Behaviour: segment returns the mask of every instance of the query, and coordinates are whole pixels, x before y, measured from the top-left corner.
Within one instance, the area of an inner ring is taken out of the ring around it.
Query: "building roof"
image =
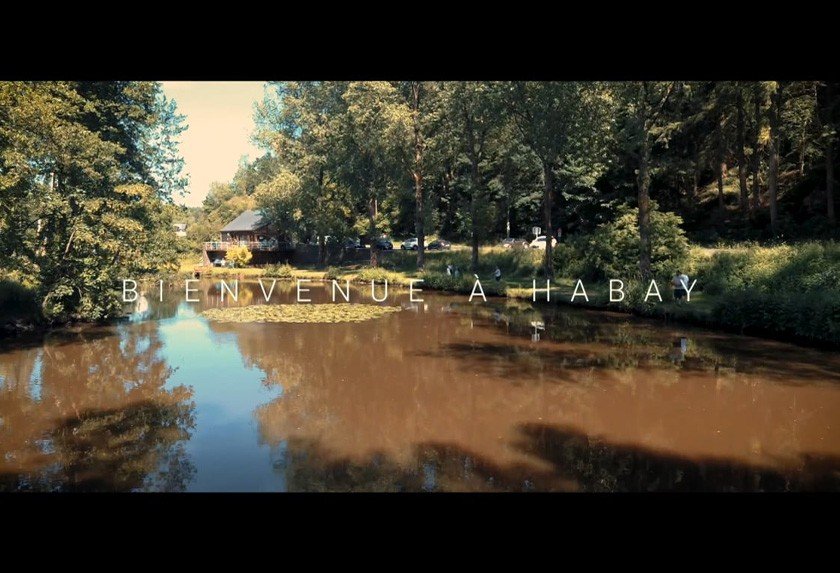
[[[269,223],[263,219],[262,213],[258,210],[246,210],[222,228],[220,232],[254,231],[266,227]]]

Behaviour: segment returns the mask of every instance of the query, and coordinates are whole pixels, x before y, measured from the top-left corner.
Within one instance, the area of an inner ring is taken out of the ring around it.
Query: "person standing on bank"
[[[494,277],[496,282],[499,282],[501,278],[501,272],[498,266],[495,269],[494,273]]]
[[[687,275],[678,270],[673,278],[674,298],[677,304],[680,304],[682,300],[686,298],[687,292],[686,291],[689,279]]]

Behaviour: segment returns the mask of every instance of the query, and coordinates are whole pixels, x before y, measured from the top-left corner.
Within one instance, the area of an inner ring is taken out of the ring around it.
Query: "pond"
[[[118,324],[0,342],[0,491],[780,491],[840,489],[840,358],[836,353],[610,313],[500,299],[469,303],[466,296],[422,293],[423,302],[410,302],[408,293],[392,289],[385,303],[372,303],[369,288],[352,293],[353,301],[401,308],[358,323],[213,322],[200,312],[212,308],[260,304],[263,296],[257,283],[241,283],[238,302],[221,300],[218,282],[204,280],[198,286],[199,303],[188,303],[174,290]],[[271,303],[295,303],[293,285],[278,282]],[[328,285],[310,284],[312,304],[331,304]]]

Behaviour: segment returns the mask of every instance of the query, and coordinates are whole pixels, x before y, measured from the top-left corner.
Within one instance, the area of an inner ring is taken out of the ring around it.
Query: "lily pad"
[[[253,305],[241,307],[215,308],[206,310],[200,314],[210,320],[219,322],[236,323],[247,323],[251,322],[262,323],[274,322],[285,323],[332,323],[359,322],[379,318],[391,313],[400,311],[402,307],[381,306],[353,303],[331,303],[327,304],[290,304],[268,305]]]

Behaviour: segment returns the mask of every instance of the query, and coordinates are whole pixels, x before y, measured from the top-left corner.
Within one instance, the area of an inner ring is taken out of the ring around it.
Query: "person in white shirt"
[[[682,300],[686,298],[687,292],[686,290],[688,285],[689,277],[685,274],[678,270],[673,278],[674,296],[676,303],[680,304]]]

